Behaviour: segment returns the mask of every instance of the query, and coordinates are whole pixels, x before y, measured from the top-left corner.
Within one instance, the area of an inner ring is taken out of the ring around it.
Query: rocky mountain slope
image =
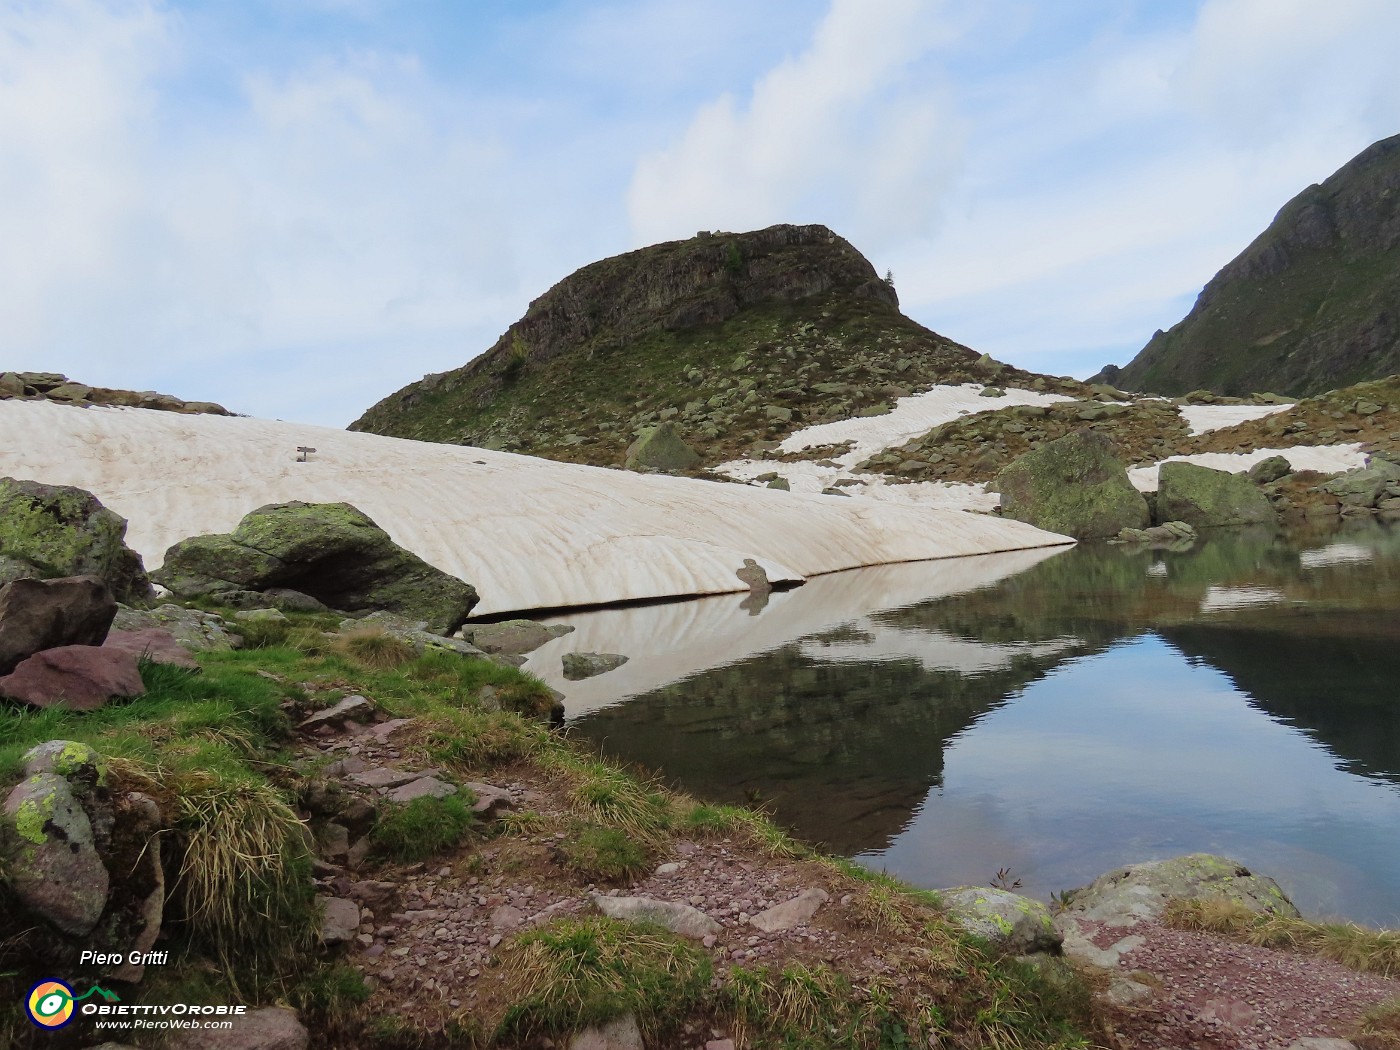
[[[1134,360],[1122,369],[1110,365],[1094,379],[1128,389],[1175,395],[1202,388],[1234,396],[1265,389],[1302,397],[1400,371],[1400,204],[1400,135],[1373,144],[1321,184],[1308,187],[1283,207],[1271,225],[1207,284],[1187,317],[1166,332],[1158,331]]]
[[[776,440],[807,424],[887,411],[895,398],[941,383],[1008,381],[1050,390],[1080,386],[1014,370],[938,335],[900,314],[895,290],[854,247],[825,227],[781,225],[749,233],[702,233],[688,240],[659,244],[584,266],[539,297],[487,352],[458,370],[424,377],[373,406],[350,429],[395,436],[474,445],[599,465],[622,465],[627,447],[642,428],[670,420],[708,466]]]

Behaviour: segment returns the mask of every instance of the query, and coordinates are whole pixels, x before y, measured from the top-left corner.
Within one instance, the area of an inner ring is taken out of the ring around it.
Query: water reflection
[[[796,833],[931,886],[985,882],[999,867],[1011,867],[1030,891],[1045,896],[1127,861],[1202,849],[1229,854],[1278,876],[1307,909],[1380,922],[1400,922],[1400,791],[1400,710],[1394,686],[1400,675],[1400,532],[1371,522],[1339,536],[1281,538],[1269,530],[1221,532],[1189,551],[1140,551],[1084,546],[1059,554],[1029,551],[1022,566],[978,558],[844,573],[780,595],[755,617],[731,599],[574,616],[578,632],[559,641],[573,648],[628,652],[631,664],[585,683],[565,683],[574,732],[707,798],[738,802],[760,797]],[[541,651],[531,664],[546,671],[559,654]]]

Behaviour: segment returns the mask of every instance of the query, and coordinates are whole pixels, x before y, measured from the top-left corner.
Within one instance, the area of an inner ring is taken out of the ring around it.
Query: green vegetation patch
[[[560,850],[566,865],[590,881],[622,882],[632,879],[648,870],[653,858],[651,850],[631,837],[621,829],[580,822],[570,828]]]
[[[420,797],[399,808],[393,808],[384,813],[371,831],[371,839],[379,852],[401,862],[410,863],[425,860],[454,848],[466,841],[476,822],[469,803],[475,799],[469,792],[460,792],[441,798]]]

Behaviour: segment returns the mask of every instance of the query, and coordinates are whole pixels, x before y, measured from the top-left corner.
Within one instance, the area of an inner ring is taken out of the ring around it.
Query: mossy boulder
[[[1276,521],[1276,514],[1266,495],[1244,474],[1235,474],[1182,461],[1161,464],[1156,509],[1159,520],[1183,522],[1197,528],[1267,523]]]
[[[1297,917],[1299,912],[1274,879],[1254,873],[1238,861],[1214,855],[1197,853],[1168,859],[1129,865],[1110,871],[1085,888],[1073,892],[1065,911],[1067,916],[1121,926],[1159,917],[1169,901],[1201,901],[1224,897],[1257,912]]]
[[[1322,485],[1324,491],[1331,493],[1345,506],[1364,508],[1374,507],[1389,494],[1389,490],[1400,484],[1400,467],[1384,459],[1374,458],[1367,467],[1343,473]]]
[[[961,887],[938,891],[948,916],[970,934],[986,940],[998,951],[1014,955],[1023,955],[1039,952],[1058,952],[1062,941],[1046,905],[1033,899],[1003,889],[976,887]]]
[[[0,850],[9,888],[29,909],[65,933],[81,937],[93,931],[105,907],[109,889],[109,875],[98,854],[90,821],[67,779],[54,772],[39,772],[27,778],[10,792],[4,804],[0,833]]]
[[[124,543],[127,521],[104,506],[93,494],[77,487],[48,485],[31,481],[0,477],[0,582],[29,576],[43,579],[87,575],[102,577],[118,602],[143,604],[154,596],[140,556]]]
[[[365,514],[347,503],[313,504],[294,502],[265,506],[247,514],[231,534],[199,536],[175,544],[166,552],[164,564],[153,577],[180,597],[189,598],[238,591],[262,591],[287,588],[307,594],[331,608],[349,612],[384,610],[426,622],[432,631],[447,634],[461,625],[479,599],[473,586],[437,569],[397,544]]]
[[[681,471],[690,469],[700,464],[700,457],[680,436],[673,423],[667,421],[644,431],[627,449],[625,467],[634,470]]]
[[[991,485],[1000,492],[1002,512],[1005,516],[1078,539],[1111,537],[1126,528],[1145,528],[1149,523],[1148,504],[1132,485],[1113,441],[1100,433],[1083,428],[1021,455],[998,474]]]

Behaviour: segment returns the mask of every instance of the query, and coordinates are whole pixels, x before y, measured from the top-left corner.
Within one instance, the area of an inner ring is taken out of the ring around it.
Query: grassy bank
[[[158,837],[169,893],[161,947],[172,952],[170,965],[150,969],[140,986],[118,986],[125,1002],[283,1003],[299,1009],[319,1048],[528,1047],[630,1013],[654,1046],[700,1046],[711,1029],[727,1031],[741,1047],[1086,1047],[1099,1045],[1087,991],[1077,980],[996,958],[943,919],[934,898],[848,863],[817,856],[751,810],[704,804],[599,760],[541,722],[552,701],[545,686],[512,668],[446,653],[415,654],[410,646],[373,632],[328,636],[329,621],[303,617],[249,630],[250,649],[202,654],[200,674],[145,664],[146,696],[89,713],[0,711],[0,779],[13,784],[27,749],[52,738],[86,742],[103,755],[113,800],[138,791],[157,802],[167,829]],[[294,728],[303,717],[353,693],[369,697],[381,717],[410,720],[393,738],[404,768],[434,767],[446,780],[524,783],[535,800],[487,823],[472,815],[469,792],[399,807],[378,803],[369,855],[356,878],[399,882],[441,868],[444,885],[486,888],[530,881],[583,899],[587,890],[627,886],[686,842],[722,842],[751,869],[794,864],[833,888],[832,931],[850,951],[792,951],[779,958],[734,961],[660,928],[606,919],[587,908],[534,925],[494,943],[482,982],[491,989],[470,1007],[450,1007],[459,975],[443,974],[441,988],[391,989],[361,973],[356,948],[327,950],[318,944],[311,836],[302,816],[331,756]],[[60,947],[9,899],[0,898],[0,1045],[60,1047],[100,1043],[79,1022],[58,1033],[36,1031],[19,1005],[36,979],[60,975],[88,986],[98,975],[69,967],[75,946]]]

